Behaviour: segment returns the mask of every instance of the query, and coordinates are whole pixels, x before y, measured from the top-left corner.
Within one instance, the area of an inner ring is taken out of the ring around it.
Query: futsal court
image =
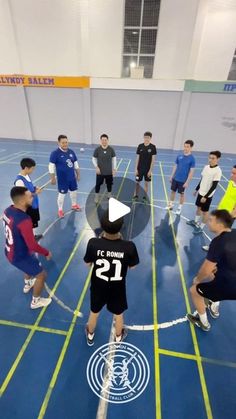
[[[136,418],[191,419],[218,418],[234,419],[236,410],[235,388],[236,384],[236,339],[234,323],[236,312],[236,305],[229,301],[222,303],[220,319],[211,320],[212,329],[208,334],[195,328],[184,319],[186,313],[192,309],[188,289],[206,254],[200,247],[209,243],[210,233],[194,236],[186,221],[193,218],[195,211],[193,192],[203,167],[207,162],[207,153],[195,152],[196,168],[193,179],[186,193],[186,201],[180,218],[171,212],[165,210],[170,190],[169,176],[177,152],[162,149],[158,151],[152,178],[150,194],[151,216],[146,228],[134,241],[140,255],[140,264],[128,273],[127,290],[129,308],[125,314],[125,324],[139,326],[138,330],[130,330],[126,340],[140,349],[146,356],[150,366],[150,379],[146,390],[137,398],[130,403],[119,404],[109,403],[101,407],[107,419]],[[80,419],[95,418],[102,402],[91,390],[86,379],[86,367],[92,352],[109,341],[112,324],[112,315],[103,309],[96,332],[94,347],[87,347],[84,330],[89,312],[89,270],[83,261],[87,241],[95,235],[87,223],[84,210],[80,213],[71,212],[69,198],[66,202],[67,211],[64,219],[57,219],[57,188],[48,184],[40,196],[41,215],[40,230],[47,233],[40,243],[51,250],[53,257],[51,261],[41,260],[48,273],[47,284],[64,304],[83,313],[83,318],[78,317],[53,301],[51,305],[41,310],[30,310],[30,296],[22,293],[22,274],[5,260],[3,230],[1,236],[0,319],[0,416],[4,419],[40,418],[51,419],[76,418]],[[25,156],[35,159],[37,164],[33,177],[34,183],[39,186],[48,181],[48,157],[55,144],[51,142],[30,142],[18,140],[0,140],[1,213],[10,204],[9,191],[15,176],[18,172],[20,159]],[[81,144],[70,144],[77,154],[81,172],[78,193],[78,202],[85,207],[87,197],[95,182],[95,171],[91,161],[93,146],[83,145],[85,151],[80,153]],[[135,148],[115,147],[118,161],[118,176],[134,179]],[[223,176],[214,197],[213,208],[223,195],[229,178],[234,157],[224,152],[221,162]],[[161,328],[168,321],[168,327]]]

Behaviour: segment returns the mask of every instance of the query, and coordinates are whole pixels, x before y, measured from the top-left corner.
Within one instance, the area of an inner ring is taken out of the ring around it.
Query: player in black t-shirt
[[[136,153],[137,155],[135,170],[136,182],[136,186],[135,193],[133,199],[135,201],[137,201],[140,188],[140,182],[145,178],[145,184],[144,189],[147,194],[148,192],[148,184],[151,180],[152,171],[154,164],[155,160],[155,156],[157,153],[156,146],[153,144],[151,144],[152,134],[151,132],[144,132],[144,143],[138,145]],[[143,200],[146,204],[146,196],[144,196]]]
[[[227,210],[216,210],[211,213],[208,223],[210,231],[214,232],[217,236],[211,242],[207,256],[197,275],[193,280],[193,284],[190,290],[193,302],[197,310],[194,314],[187,314],[188,320],[205,331],[209,331],[211,326],[207,319],[206,306],[207,306],[212,317],[219,318],[219,302],[223,300],[236,300],[236,259],[235,255],[236,245],[236,230],[231,230],[233,219]],[[202,283],[207,279],[211,281]]]
[[[126,336],[128,332],[124,329],[123,316],[123,312],[128,308],[126,296],[126,277],[128,268],[133,268],[140,262],[135,244],[131,241],[126,241],[121,238],[120,231],[123,224],[123,217],[111,223],[108,219],[108,210],[101,219],[101,226],[104,231],[101,238],[93,238],[89,240],[84,260],[89,266],[93,263],[93,267],[91,279],[90,298],[91,311],[86,328],[87,344],[92,347],[94,340],[94,334],[98,317],[102,308],[106,305],[108,310],[115,316],[115,331],[116,332],[115,341],[120,343]]]

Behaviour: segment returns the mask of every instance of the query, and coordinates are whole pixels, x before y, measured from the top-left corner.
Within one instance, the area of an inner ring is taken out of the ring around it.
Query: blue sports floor
[[[169,150],[159,150],[150,193],[152,208],[150,221],[144,232],[134,240],[140,255],[140,266],[128,273],[127,288],[129,307],[125,315],[126,325],[151,325],[150,330],[130,330],[127,341],[140,349],[147,356],[151,373],[149,384],[141,395],[130,403],[120,404],[108,404],[105,417],[109,419],[206,419],[235,419],[236,415],[236,304],[232,302],[222,302],[220,319],[211,320],[212,328],[208,334],[193,328],[187,321],[161,329],[163,323],[184,317],[191,305],[187,289],[206,255],[201,249],[201,245],[209,243],[206,236],[193,236],[191,227],[186,224],[186,218],[193,218],[195,211],[193,191],[199,180],[202,167],[207,163],[207,153],[194,153],[197,163],[194,179],[186,193],[186,203],[180,218],[164,210],[169,192],[169,177],[176,153]],[[95,345],[89,348],[85,342],[84,328],[89,312],[89,271],[83,261],[86,245],[93,232],[86,223],[85,213],[68,213],[63,220],[57,220],[56,187],[49,185],[40,196],[41,223],[40,232],[51,226],[41,243],[53,252],[53,260],[41,259],[48,273],[48,285],[65,304],[84,313],[84,318],[77,318],[53,301],[47,309],[32,311],[29,307],[31,296],[22,294],[22,275],[5,260],[3,228],[1,229],[0,322],[0,418],[5,419],[96,419],[100,399],[91,391],[86,378],[86,367],[91,354],[100,346],[108,342],[113,318],[105,309],[102,313],[97,329]],[[55,143],[0,140],[0,180],[1,194],[0,213],[10,204],[9,191],[16,175],[19,171],[19,161],[24,156],[33,157],[38,164],[32,178],[39,187],[48,180],[47,170],[49,154],[56,145]],[[86,152],[80,153],[80,145],[70,145],[77,152],[81,170],[81,179],[78,192],[78,201],[84,208],[87,195],[94,185],[95,175],[91,161],[92,147],[84,145]],[[116,147],[119,164],[119,175],[134,179],[135,149]],[[224,154],[221,161],[224,176],[213,200],[213,208],[221,198],[236,157]],[[70,209],[70,200],[66,197],[66,209]]]

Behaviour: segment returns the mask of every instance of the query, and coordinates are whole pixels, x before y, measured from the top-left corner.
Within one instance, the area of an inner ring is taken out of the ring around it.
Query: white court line
[[[0,153],[5,152],[7,150],[5,149],[0,149]]]
[[[4,158],[0,160],[0,164],[8,163],[9,162],[20,157],[22,157],[27,153],[20,151],[22,152],[14,153],[14,156],[12,155],[13,156],[7,159],[6,160],[4,156]],[[17,164],[20,162],[18,161],[16,162],[14,163]]]
[[[222,176],[228,183],[229,181],[229,179],[224,176],[222,172]]]
[[[48,172],[47,170],[44,174],[33,180],[34,183],[37,182],[44,177],[50,173]]]
[[[162,329],[169,328],[182,323],[188,321],[187,317],[185,315],[184,317],[173,320],[168,322],[160,323],[157,325],[157,329]],[[137,331],[150,331],[154,330],[154,325],[152,324],[150,325],[126,325],[125,327],[130,330]]]

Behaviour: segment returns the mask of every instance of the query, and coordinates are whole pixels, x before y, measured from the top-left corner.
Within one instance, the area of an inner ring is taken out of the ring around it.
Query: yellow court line
[[[206,382],[202,365],[199,347],[196,332],[194,327],[190,322],[190,327],[193,343],[194,348],[196,356],[199,373],[200,380],[206,412],[208,419],[213,419],[211,407],[207,387]],[[187,312],[191,313],[190,300],[189,302],[188,292],[186,284],[186,281],[184,273],[176,238],[173,222],[171,222],[170,226],[172,231],[177,259],[180,275],[181,281]],[[168,204],[168,197],[162,165],[160,162],[160,169],[162,176],[162,181],[165,195],[167,204]],[[171,211],[169,211],[169,218],[173,221]]]
[[[60,354],[55,368],[47,391],[39,412],[38,419],[43,419],[47,409],[51,396],[52,392],[54,388],[64,360],[76,323],[76,315],[74,315],[62,349]],[[85,284],[78,302],[77,306],[76,311],[80,311],[81,307],[87,291],[89,284],[92,272],[93,266],[91,268],[85,282]],[[131,160],[129,161],[124,174],[124,178],[126,177]],[[118,196],[124,183],[124,179],[123,179],[118,192],[117,196]]]
[[[37,330],[39,324],[47,308],[48,307],[44,307],[41,311],[32,327],[32,329],[27,337],[18,354],[7,375],[0,388],[0,397],[2,396],[5,391],[15,372],[31,340],[34,334]],[[56,282],[52,290],[52,294],[54,294],[59,285],[63,278],[65,273],[67,270],[80,244],[83,238],[86,233],[86,228],[84,228],[81,233],[78,240],[75,245],[67,261]],[[118,165],[117,167],[119,167],[120,161]]]
[[[4,320],[0,320],[0,325],[6,326],[15,327],[21,328],[28,329],[32,330],[34,327],[34,325],[29,324],[25,324],[17,322],[15,322]],[[62,335],[66,336],[68,332],[63,330],[50,328],[42,327],[38,326],[35,331],[43,332],[48,333]]]
[[[161,419],[161,399],[160,378],[160,362],[158,350],[159,350],[158,331],[158,327],[157,304],[157,288],[156,265],[155,242],[155,229],[154,218],[153,195],[153,181],[151,181],[151,212],[152,234],[151,244],[152,252],[152,283],[153,305],[153,313],[154,335],[154,357],[155,379],[155,393],[156,415],[156,419]]]
[[[164,349],[159,348],[159,352],[162,356],[163,355],[180,358],[190,360],[197,362],[197,356],[192,354],[185,353]],[[227,361],[215,359],[204,357],[201,356],[201,360],[202,362],[220,366],[231,368],[236,368],[236,362]]]

